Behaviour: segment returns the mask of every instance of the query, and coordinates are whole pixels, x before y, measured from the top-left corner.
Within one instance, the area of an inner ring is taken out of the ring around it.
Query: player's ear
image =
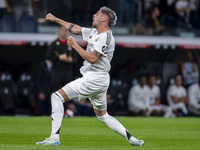
[[[108,17],[107,16],[103,16],[102,20],[103,22],[107,21]]]

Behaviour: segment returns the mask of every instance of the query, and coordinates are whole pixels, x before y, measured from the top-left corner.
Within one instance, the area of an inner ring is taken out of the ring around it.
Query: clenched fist
[[[51,21],[55,21],[56,19],[56,17],[50,13],[46,15],[46,20]]]
[[[71,45],[75,44],[75,39],[71,36],[70,36],[67,41],[68,46],[73,46]]]

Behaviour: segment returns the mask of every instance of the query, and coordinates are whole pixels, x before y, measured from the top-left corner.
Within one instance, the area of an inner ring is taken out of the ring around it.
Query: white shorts
[[[164,112],[168,110],[166,109],[170,107],[166,105],[158,104],[160,105],[156,105],[150,106],[148,107],[147,116],[150,116],[151,114],[154,110],[159,111],[164,111]]]
[[[69,83],[62,88],[65,92],[70,100],[73,99],[77,98],[80,100],[87,98],[90,100],[94,108],[95,108],[98,110],[106,110],[107,108],[107,101],[106,97],[108,86],[109,86],[110,78],[109,74],[106,72],[87,72],[83,77],[73,81]]]
[[[147,108],[143,106],[139,107],[140,106],[135,107],[137,106],[133,106],[130,108],[128,109],[136,115],[139,115],[139,113],[141,110],[145,110]]]

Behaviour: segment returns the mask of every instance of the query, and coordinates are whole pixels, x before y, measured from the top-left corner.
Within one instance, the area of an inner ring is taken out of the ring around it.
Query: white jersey
[[[149,95],[148,97],[149,91],[147,85],[145,85],[142,87],[141,88],[140,84],[138,84],[134,86],[130,89],[129,93],[128,102],[129,110],[132,111],[136,111],[133,109],[138,109],[138,108],[142,109],[146,109],[149,105]]]
[[[189,5],[188,1],[186,1],[178,0],[176,3],[175,8],[178,9],[184,9],[188,7]],[[184,17],[184,12],[178,12],[179,15],[183,17]]]
[[[174,103],[171,97],[172,96],[176,96],[177,98],[181,98],[187,96],[187,94],[186,89],[182,86],[179,87],[179,88],[175,85],[171,85],[168,90],[167,93],[167,98],[168,102],[171,107],[176,108],[173,106],[178,105]]]
[[[191,85],[188,89],[188,102],[189,110],[192,110],[197,112],[199,112],[195,114],[200,114],[200,87],[198,83],[195,84]]]
[[[151,114],[154,110],[162,112],[164,117],[171,117],[175,116],[173,114],[172,108],[169,106],[160,104],[156,105],[151,105],[155,103],[157,98],[160,98],[160,87],[157,85],[153,85],[153,86],[151,89],[148,85],[149,95],[150,106],[148,107],[147,116],[150,116]]]
[[[109,72],[111,67],[110,64],[111,59],[112,59],[115,48],[115,43],[114,38],[112,34],[112,32],[110,29],[109,31],[98,34],[98,33],[97,29],[93,28],[84,28],[83,26],[82,30],[83,40],[88,42],[87,48],[86,51],[91,53],[95,52],[93,51],[95,50],[102,54],[102,55],[98,60],[96,63],[92,64],[89,62],[85,60],[83,63],[83,65],[80,69],[81,74],[83,75],[87,72],[89,71],[102,72]]]
[[[149,92],[150,104],[150,105],[155,103],[157,98],[160,98],[160,90],[159,86],[155,85],[154,84],[152,88],[151,89],[148,85]]]

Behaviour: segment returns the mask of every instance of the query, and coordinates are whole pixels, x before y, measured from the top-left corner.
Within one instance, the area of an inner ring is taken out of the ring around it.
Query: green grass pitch
[[[142,147],[136,147],[131,145],[122,137],[108,128],[105,124],[101,123],[96,117],[86,117],[64,118],[62,124],[60,135],[61,146],[39,146],[34,143],[41,141],[50,136],[51,128],[51,121],[50,117],[0,117],[0,150],[65,150],[63,149],[70,150],[127,150],[129,149],[142,150],[200,150],[200,122],[199,118],[159,118],[121,117],[116,117],[129,131],[131,134],[137,138],[141,136],[143,137],[139,138],[145,140],[145,145]]]

